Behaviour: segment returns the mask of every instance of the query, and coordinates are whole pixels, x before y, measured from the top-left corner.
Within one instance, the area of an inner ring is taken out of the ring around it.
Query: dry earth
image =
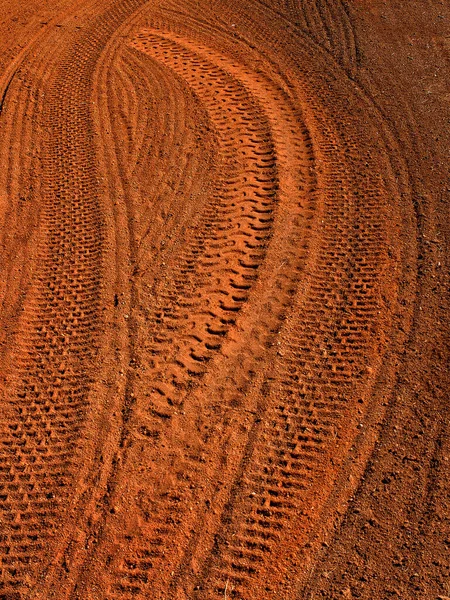
[[[445,1],[267,0],[1,0],[0,7],[0,229],[1,242],[0,313],[0,600],[163,600],[436,599],[450,596],[448,294],[450,91],[450,5]]]

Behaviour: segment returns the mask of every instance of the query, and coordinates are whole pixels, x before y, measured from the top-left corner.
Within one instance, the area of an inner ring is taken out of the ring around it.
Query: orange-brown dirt
[[[2,0],[0,14],[0,233],[1,237],[0,318],[0,600],[165,600],[436,599],[450,597],[448,295],[450,92],[450,5],[445,1],[277,0]]]

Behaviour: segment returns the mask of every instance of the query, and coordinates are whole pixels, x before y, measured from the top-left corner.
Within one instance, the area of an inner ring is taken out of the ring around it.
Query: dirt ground
[[[2,0],[0,11],[0,404],[0,600],[281,600],[354,599],[448,600],[450,596],[449,303],[450,4],[439,0],[57,0]]]

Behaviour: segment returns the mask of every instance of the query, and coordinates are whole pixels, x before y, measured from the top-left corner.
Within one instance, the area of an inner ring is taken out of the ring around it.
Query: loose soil
[[[448,421],[449,273],[450,6],[444,1],[271,0],[4,0],[0,13],[0,302],[0,600],[161,600],[440,599],[450,596],[449,431]]]

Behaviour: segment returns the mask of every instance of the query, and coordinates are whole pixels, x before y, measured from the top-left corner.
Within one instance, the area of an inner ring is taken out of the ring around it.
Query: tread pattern
[[[109,19],[94,33],[85,35],[60,57],[57,72],[46,90],[46,102],[39,115],[39,125],[48,132],[41,152],[42,165],[40,171],[42,201],[39,238],[35,261],[37,265],[18,323],[14,350],[9,361],[12,366],[9,386],[6,392],[7,409],[2,416],[2,437],[0,445],[1,481],[0,511],[2,521],[0,595],[17,598],[31,585],[44,558],[50,555],[49,544],[55,539],[73,487],[73,482],[82,464],[83,428],[89,407],[88,394],[93,379],[91,370],[101,321],[99,304],[104,228],[101,203],[97,192],[99,181],[95,166],[92,120],[86,99],[89,95],[92,72],[104,38],[114,21]],[[37,61],[38,72],[44,81],[51,67],[51,60],[60,47],[50,43],[48,56]],[[24,127],[29,127],[28,121],[18,121]],[[130,2],[128,10],[138,4]],[[123,16],[120,10],[115,18]]]
[[[323,0],[285,0],[286,14],[319,45],[332,55],[335,59],[351,76],[355,75],[357,67],[357,46],[353,26],[349,14],[348,9],[342,0],[333,1]]]
[[[202,387],[210,385],[207,372],[220,363],[226,370],[228,383],[220,385],[199,417],[204,424],[192,423],[193,430],[205,428],[209,431],[200,442],[202,457],[220,442],[217,435],[223,416],[209,413],[221,398],[232,406],[250,385],[258,362],[272,345],[269,341],[276,333],[295,289],[297,272],[303,268],[306,252],[298,252],[297,243],[307,246],[306,232],[310,229],[315,201],[312,146],[306,128],[299,124],[300,115],[284,92],[263,77],[232,63],[219,54],[174,34],[144,30],[132,43],[133,47],[152,57],[152,71],[163,64],[187,84],[206,111],[218,143],[219,175],[207,204],[192,228],[195,232],[186,245],[179,260],[166,266],[167,278],[154,281],[149,296],[142,295],[147,327],[135,359],[141,370],[140,381],[148,381],[144,398],[136,391],[129,428],[131,438],[154,440],[164,448],[165,431],[170,431],[172,422],[198,402]],[[121,574],[109,592],[111,597],[131,597],[148,589],[155,581],[166,558],[166,546],[176,534],[172,526],[181,522],[181,497],[189,495],[202,476],[202,460],[185,448],[186,463],[179,475],[178,489],[151,500],[153,511],[145,516],[150,539],[128,538],[130,553],[118,567]],[[281,200],[285,203],[280,221],[286,221],[284,254],[278,257],[278,277],[272,278],[273,295],[263,299],[253,330],[242,330],[241,319],[248,319],[245,308],[252,298],[252,289],[260,279],[260,269],[269,252],[275,230],[280,237],[279,225],[275,225]],[[136,460],[132,447],[128,457],[129,464],[111,485],[118,487],[117,497],[123,498],[123,476]],[[228,348],[240,330],[238,356],[234,359]],[[185,489],[181,477],[192,484],[191,490]],[[150,454],[161,453],[161,448],[147,449]],[[129,510],[142,512],[139,503]],[[167,292],[167,280],[175,281]],[[142,490],[137,495],[146,498],[147,491]],[[104,531],[112,527],[106,520]],[[136,232],[143,230],[137,223]]]
[[[208,108],[208,113],[217,130],[223,149],[222,163],[226,170],[214,193],[219,201],[205,211],[199,233],[193,238],[176,275],[175,293],[156,289],[153,294],[157,299],[153,321],[162,323],[166,331],[154,332],[151,351],[154,356],[155,382],[155,411],[161,406],[161,399],[165,400],[164,411],[171,405],[180,405],[180,390],[189,386],[205,372],[205,365],[221,347],[221,340],[227,333],[247,299],[256,278],[270,238],[278,188],[275,153],[267,120],[244,87],[218,68],[207,63],[170,40],[155,37],[141,42],[140,48],[145,51],[150,47],[153,56],[168,65],[186,80]],[[178,306],[181,296],[185,299],[183,307]],[[210,272],[212,277],[204,277],[205,272]]]
[[[358,174],[359,146],[323,119],[320,125],[322,166],[320,204],[316,205],[313,144],[287,92],[258,74],[185,36],[169,31],[143,30],[131,45],[169,68],[188,85],[205,108],[217,135],[221,176],[213,193],[213,204],[207,204],[193,230],[197,232],[179,261],[167,269],[167,279],[179,281],[166,295],[164,277],[153,287],[152,301],[161,304],[148,313],[150,328],[144,339],[154,339],[138,356],[155,392],[134,400],[124,467],[117,473],[110,505],[124,501],[127,517],[106,517],[95,552],[117,574],[107,597],[128,598],[147,595],[154,586],[163,598],[182,593],[185,597],[252,598],[256,589],[268,594],[281,589],[293,594],[291,583],[276,578],[272,568],[275,561],[283,574],[289,565],[299,571],[291,549],[304,545],[310,530],[305,511],[322,481],[325,493],[334,483],[327,470],[330,459],[339,465],[351,446],[370,398],[384,343],[383,286],[390,259],[387,248],[390,231],[386,229],[386,187],[381,177],[367,169]],[[275,225],[292,190],[298,193],[299,230],[313,235],[314,244],[303,239],[306,257],[297,254],[295,282],[285,277],[278,309],[270,297],[263,319],[265,334],[257,333],[252,359],[241,350],[252,336],[245,309],[255,301],[251,291],[262,276],[281,232]],[[177,483],[167,483],[159,493],[157,481],[127,492],[125,478],[135,464],[157,465],[168,460]],[[226,431],[228,454],[235,438],[235,465],[226,467],[230,483],[222,489],[212,482],[225,467],[219,464],[205,466],[209,457],[225,455],[219,449]],[[246,432],[240,436],[230,431],[229,412],[238,407],[248,392],[257,406],[253,418],[237,420]],[[127,557],[116,557],[106,542],[113,529],[128,530],[122,542],[130,549]],[[171,438],[172,424],[185,421],[186,431],[209,431],[188,442]],[[292,181],[288,177],[291,156],[288,131],[304,168]],[[216,364],[230,378],[226,385],[212,381]],[[266,365],[268,380],[257,383],[258,361]],[[216,516],[207,517],[201,502],[216,504]],[[237,361],[232,359],[233,337],[242,339]],[[132,534],[133,517],[142,523],[139,534]],[[305,275],[301,294],[297,291],[299,272]],[[282,329],[284,343],[272,345]],[[269,359],[262,349],[273,348]],[[215,401],[205,401],[205,390]],[[310,179],[302,179],[309,166]],[[198,274],[209,272],[209,281]],[[187,509],[200,505],[191,515]],[[277,316],[269,326],[271,312]],[[221,400],[228,409],[218,409]],[[98,566],[91,579],[97,580]]]

